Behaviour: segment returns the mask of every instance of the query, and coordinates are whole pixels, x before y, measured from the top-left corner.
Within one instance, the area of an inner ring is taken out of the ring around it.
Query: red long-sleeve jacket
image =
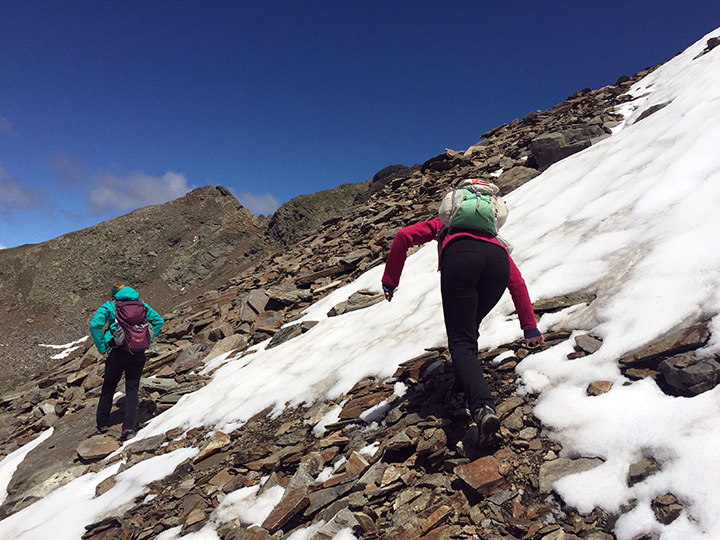
[[[444,225],[438,217],[432,220],[420,222],[403,228],[397,233],[388,256],[382,283],[393,288],[398,286],[407,255],[407,250],[412,246],[420,245],[437,238],[437,234]],[[533,310],[526,284],[519,270],[513,260],[508,253],[510,268],[510,275],[508,287],[519,318],[522,330],[531,330],[537,328]],[[467,236],[498,245],[506,249],[499,240],[490,234],[479,231],[465,229],[452,232],[445,237],[439,251],[439,255],[450,240],[459,236]]]

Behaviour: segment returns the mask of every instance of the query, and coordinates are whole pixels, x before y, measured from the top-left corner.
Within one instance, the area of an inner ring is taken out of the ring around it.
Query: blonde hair
[[[111,298],[114,299],[117,292],[124,287],[128,285],[122,282],[117,282],[119,283],[114,284],[111,289]]]

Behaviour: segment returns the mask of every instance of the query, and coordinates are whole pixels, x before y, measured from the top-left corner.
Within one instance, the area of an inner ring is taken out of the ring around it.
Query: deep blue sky
[[[268,214],[296,195],[369,179],[386,165],[420,163],[448,148],[465,149],[478,141],[485,131],[534,110],[549,108],[581,88],[613,84],[619,77],[664,62],[720,25],[720,1],[503,2],[353,1],[336,0],[324,2],[167,2],[7,1],[0,4],[0,244],[8,247],[44,241],[144,206],[173,199],[195,186],[226,185],[251,211]]]

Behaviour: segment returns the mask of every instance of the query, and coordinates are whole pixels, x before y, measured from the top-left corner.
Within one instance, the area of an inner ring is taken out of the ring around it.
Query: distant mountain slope
[[[174,305],[183,288],[189,293],[208,288],[208,282],[230,262],[237,272],[247,265],[247,253],[261,249],[259,242],[265,223],[246,209],[224,188],[207,186],[193,191],[181,198],[165,204],[146,207],[90,228],[70,233],[40,244],[26,245],[0,251],[0,324],[4,330],[1,340],[4,346],[0,360],[4,372],[0,388],[15,375],[32,372],[39,362],[31,345],[65,339],[69,335],[82,335],[93,310],[107,297],[112,282],[123,281],[133,284],[149,302],[164,310]],[[222,274],[222,282],[230,276]]]

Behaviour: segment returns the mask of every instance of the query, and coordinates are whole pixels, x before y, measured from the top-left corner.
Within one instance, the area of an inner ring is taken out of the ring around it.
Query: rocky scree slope
[[[210,428],[201,426],[186,433],[169,433],[129,446],[123,452],[129,465],[183,446],[200,446],[201,452],[151,489],[156,498],[88,527],[86,538],[152,538],[165,529],[181,525],[186,533],[203,527],[226,494],[241,486],[256,485],[262,476],[270,475],[269,485],[285,485],[285,498],[261,526],[247,531],[242,523],[228,522],[219,528],[223,538],[284,538],[297,527],[326,520],[328,528],[317,538],[332,538],[332,527],[352,527],[356,535],[368,538],[574,538],[609,539],[615,516],[578,514],[554,497],[548,487],[557,474],[594,465],[590,460],[558,461],[558,445],[539,435],[539,424],[532,414],[533,396],[515,396],[514,364],[531,352],[511,342],[491,353],[484,351],[479,357],[487,362],[504,349],[513,353],[487,372],[501,407],[503,445],[477,454],[462,444],[466,420],[450,418],[441,405],[452,378],[445,349],[431,349],[421,357],[407,360],[394,376],[411,389],[403,398],[392,398],[392,381],[365,380],[337,401],[287,411],[273,422],[262,414],[231,434],[216,433],[207,438]],[[282,326],[299,316],[308,305],[381,261],[398,227],[433,216],[441,193],[456,179],[475,176],[492,177],[506,193],[539,173],[534,167],[586,147],[592,140],[577,141],[578,132],[605,135],[618,120],[612,108],[625,100],[624,90],[643,73],[610,87],[579,92],[550,111],[540,111],[485,133],[482,141],[463,152],[449,150],[412,169],[395,169],[374,179],[374,190],[352,212],[324,221],[319,230],[269,257],[222,285],[167,312],[167,327],[149,355],[143,400],[144,420],[173,406],[181,396],[206,384],[199,371],[206,361],[226,350],[243,351],[251,344],[270,338],[273,345],[303,333],[310,323]],[[103,366],[87,342],[69,355],[58,369],[2,398],[1,450],[5,455],[49,426],[56,427],[54,435],[29,454],[9,485],[9,496],[0,513],[9,516],[76,476],[108,466],[104,458],[116,448],[117,425],[107,437],[89,437]],[[692,352],[708,341],[708,328],[700,323],[619,361],[627,377],[654,377],[669,394],[692,395],[713,386],[712,377],[698,383]],[[325,412],[346,399],[340,421],[318,440],[310,430]],[[376,431],[359,430],[360,414],[385,399],[391,399]],[[536,314],[594,299],[591,290],[577,296],[543,300],[535,304]],[[652,504],[659,520],[672,521],[683,509],[671,493]],[[336,316],[381,300],[380,296],[361,292],[332,310]],[[635,482],[663,467],[650,461],[634,465],[627,482]],[[596,337],[576,338],[574,358],[594,351]],[[321,483],[312,482],[320,466],[336,466],[334,476]],[[608,382],[598,381],[587,389],[592,396],[608,390]],[[551,344],[568,339],[570,332],[560,331],[548,336]],[[99,493],[112,487],[112,479],[98,488]],[[373,454],[359,451],[374,443]]]

